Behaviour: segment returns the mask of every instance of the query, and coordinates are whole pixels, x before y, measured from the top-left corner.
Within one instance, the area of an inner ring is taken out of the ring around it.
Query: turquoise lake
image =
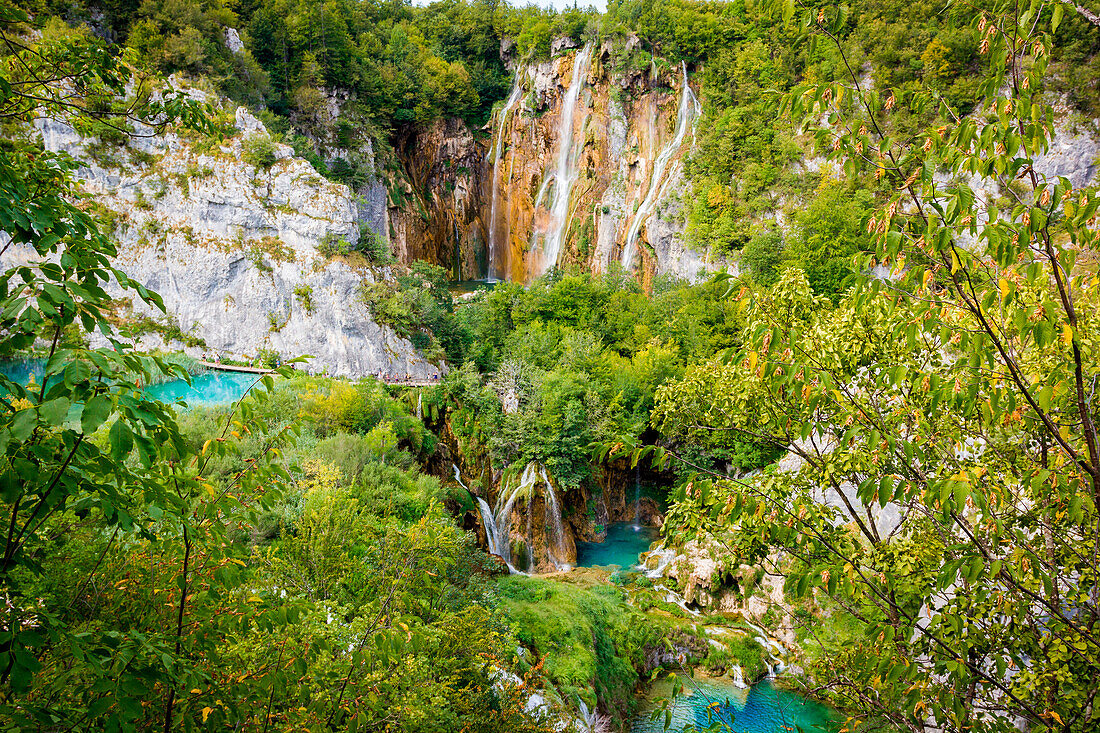
[[[638,553],[648,551],[652,542],[659,539],[659,530],[651,527],[638,527],[629,522],[608,524],[606,540],[601,543],[577,542],[577,567],[594,567],[617,566],[623,568],[631,568],[639,563]]]
[[[841,724],[838,714],[826,706],[797,694],[777,687],[771,681],[763,681],[747,689],[740,689],[727,679],[691,679],[681,678],[684,683],[684,694],[676,700],[672,708],[672,724],[670,730],[682,730],[685,725],[693,725],[701,731],[716,723],[722,723],[735,733],[836,733]],[[663,715],[657,720],[651,720],[648,714],[641,714],[632,726],[632,733],[656,733],[664,730]],[[668,695],[671,685],[666,679],[655,682],[648,696],[651,700]]]
[[[240,399],[257,380],[260,375],[246,373],[211,371],[192,377],[190,386],[183,379],[154,385],[145,389],[146,395],[165,402],[183,401],[190,406],[207,406],[231,403]]]
[[[247,373],[220,371],[209,371],[192,377],[190,385],[180,379],[153,385],[144,390],[148,396],[166,402],[182,401],[189,406],[209,406],[232,403],[241,398],[261,375]],[[27,385],[33,375],[36,383],[40,384],[44,373],[44,359],[20,359],[0,362],[0,372],[17,383]]]

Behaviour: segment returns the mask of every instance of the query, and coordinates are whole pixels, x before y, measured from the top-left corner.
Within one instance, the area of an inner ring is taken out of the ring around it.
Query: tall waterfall
[[[630,224],[620,262],[625,269],[631,269],[637,250],[637,243],[642,226],[651,215],[660,198],[661,182],[669,163],[683,143],[688,128],[700,113],[701,109],[688,81],[686,63],[682,61],[682,92],[674,137],[658,156],[650,175],[647,193]]]
[[[509,482],[503,486],[497,500],[495,510],[483,499],[477,498],[486,534],[487,545],[490,553],[500,556],[514,575],[522,573],[513,564],[511,542],[513,510],[520,500],[526,502],[527,520],[526,530],[529,543],[533,518],[533,499],[540,489],[545,501],[545,518],[548,542],[548,558],[557,569],[567,569],[564,528],[561,515],[561,507],[552,482],[544,467],[533,461],[526,466],[519,480]]]
[[[500,237],[502,225],[498,211],[501,194],[501,182],[500,163],[503,147],[503,138],[509,112],[518,102],[522,96],[523,88],[517,77],[516,84],[505,105],[500,112],[499,122],[494,146],[489,154],[493,160],[492,189],[489,230],[488,280],[498,280],[505,269],[501,267]],[[508,227],[504,226],[505,247],[507,245]]]
[[[545,176],[535,203],[536,209],[541,204],[552,180],[553,186],[549,209],[550,217],[547,227],[541,231],[537,227],[532,238],[532,246],[538,246],[538,236],[542,235],[542,273],[546,272],[557,263],[564,237],[568,229],[572,186],[577,176],[577,164],[584,145],[583,130],[588,118],[587,107],[579,125],[583,135],[577,145],[574,140],[574,115],[579,97],[587,76],[592,50],[591,44],[587,44],[574,58],[570,85],[564,98],[558,124],[558,144],[555,168]]]

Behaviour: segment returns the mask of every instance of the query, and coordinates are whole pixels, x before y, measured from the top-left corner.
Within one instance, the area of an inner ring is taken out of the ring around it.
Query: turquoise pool
[[[640,553],[649,550],[651,543],[659,538],[659,530],[649,527],[641,527],[628,523],[616,523],[608,525],[606,541],[599,543],[577,542],[577,567],[593,567],[616,566],[623,568],[629,568],[638,564]]]
[[[777,687],[767,680],[747,688],[739,688],[727,679],[683,679],[685,694],[676,699],[672,709],[672,724],[670,730],[682,730],[685,725],[692,725],[701,731],[716,723],[722,723],[735,733],[835,733],[840,727],[839,715],[828,707],[798,694]],[[635,720],[631,733],[655,733],[665,730],[663,716],[658,720],[651,720],[649,713],[644,713]],[[668,695],[671,685],[667,680],[655,682],[649,694],[650,700]],[[652,710],[654,706],[651,702],[646,705]]]

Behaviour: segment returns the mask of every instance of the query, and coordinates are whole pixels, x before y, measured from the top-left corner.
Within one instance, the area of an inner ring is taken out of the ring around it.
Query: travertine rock
[[[242,108],[234,113],[240,135],[200,153],[186,137],[172,133],[136,139],[132,147],[146,156],[119,150],[115,161],[95,161],[86,142],[65,122],[41,119],[36,127],[47,149],[66,151],[88,164],[77,174],[94,203],[111,213],[120,250],[115,263],[133,278],[162,295],[169,314],[184,333],[204,340],[207,348],[189,346],[188,351],[199,356],[203,351],[250,356],[262,349],[273,349],[287,357],[313,355],[308,370],[348,376],[379,374],[425,378],[439,373],[439,368],[423,360],[411,344],[375,322],[357,296],[362,285],[386,274],[323,257],[316,248],[324,239],[357,241],[360,206],[347,187],[327,181],[286,145],[274,145],[275,163],[266,171],[241,160],[245,138],[267,134],[261,122]],[[12,248],[3,257],[4,267],[33,254]]]

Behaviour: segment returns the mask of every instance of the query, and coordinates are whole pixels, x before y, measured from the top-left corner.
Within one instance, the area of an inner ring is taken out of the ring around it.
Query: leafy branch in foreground
[[[1085,730],[1094,726],[1100,667],[1098,576],[1100,572],[1100,455],[1094,403],[1100,282],[1083,260],[1095,248],[1098,190],[1043,175],[1042,158],[1054,134],[1054,112],[1042,94],[1054,29],[1061,20],[1061,5],[1040,2],[974,12],[988,73],[983,106],[961,118],[934,92],[903,96],[867,88],[850,64],[848,80],[798,89],[785,105],[847,176],[887,193],[867,225],[876,247],[859,269],[888,268],[889,278],[864,280],[835,306],[814,296],[797,271],[789,271],[775,287],[739,298],[752,337],[733,359],[700,365],[660,391],[654,420],[667,434],[686,441],[728,431],[791,450],[782,468],[739,483],[714,475],[688,485],[670,516],[671,530],[710,535],[758,562],[778,551],[793,594],[842,612],[863,633],[858,638],[806,640],[823,661],[815,673],[854,715],[908,730],[1010,730],[1017,720],[1048,729]],[[812,43],[839,43],[843,9],[798,7],[789,2],[780,7]],[[915,137],[895,136],[892,120],[896,114],[939,117]]]

